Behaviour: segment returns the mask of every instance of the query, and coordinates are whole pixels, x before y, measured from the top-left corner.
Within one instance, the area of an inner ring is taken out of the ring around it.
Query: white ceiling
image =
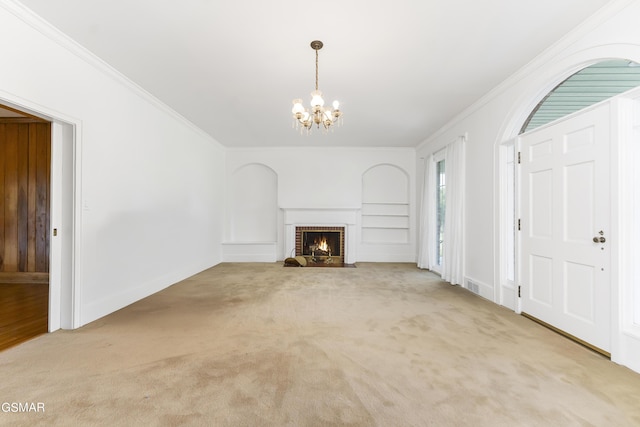
[[[367,146],[414,147],[456,115],[604,5],[608,0],[353,0],[310,2],[287,0],[189,0],[173,1],[137,0],[22,0],[21,2],[228,147],[307,146]],[[325,42],[319,53],[319,85],[327,100],[340,99],[345,122],[332,133],[302,136],[291,127],[291,99],[303,98],[307,104],[315,83],[315,54],[309,45],[315,38]]]

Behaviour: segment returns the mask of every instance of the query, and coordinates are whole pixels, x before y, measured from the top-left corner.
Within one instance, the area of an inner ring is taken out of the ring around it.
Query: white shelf
[[[362,229],[392,229],[407,230],[410,228],[406,227],[399,227],[401,226],[396,227],[392,226],[362,226]]]
[[[410,204],[403,202],[362,202],[363,205],[370,205],[374,204],[381,205],[406,205],[408,206]]]
[[[409,230],[402,228],[362,228],[362,243],[378,243],[382,244],[401,243],[409,243]]]
[[[364,214],[363,216],[371,217],[375,217],[379,216],[384,217],[409,217],[409,215],[405,214]]]
[[[368,201],[362,204],[361,219],[362,243],[385,244],[409,243],[409,203],[396,202]]]

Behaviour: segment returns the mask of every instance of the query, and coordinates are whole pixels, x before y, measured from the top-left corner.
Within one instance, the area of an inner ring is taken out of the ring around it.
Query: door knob
[[[605,243],[606,241],[606,239],[605,238],[601,236],[602,237],[595,237],[593,238],[593,242],[598,243]]]

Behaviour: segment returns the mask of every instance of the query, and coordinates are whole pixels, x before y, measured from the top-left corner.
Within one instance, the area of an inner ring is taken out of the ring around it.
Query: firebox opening
[[[340,231],[303,231],[302,238],[302,255],[320,257],[341,257],[341,246]]]

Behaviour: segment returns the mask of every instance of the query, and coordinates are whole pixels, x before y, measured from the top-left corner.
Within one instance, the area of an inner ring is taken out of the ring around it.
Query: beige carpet
[[[410,264],[358,264],[358,268],[284,268],[279,264],[221,264],[79,330],[50,333],[0,353],[0,403],[43,403],[45,412],[16,413],[0,411],[0,425],[85,426],[142,425],[195,426],[640,426],[640,376],[524,318],[457,287],[439,281],[437,277]]]

